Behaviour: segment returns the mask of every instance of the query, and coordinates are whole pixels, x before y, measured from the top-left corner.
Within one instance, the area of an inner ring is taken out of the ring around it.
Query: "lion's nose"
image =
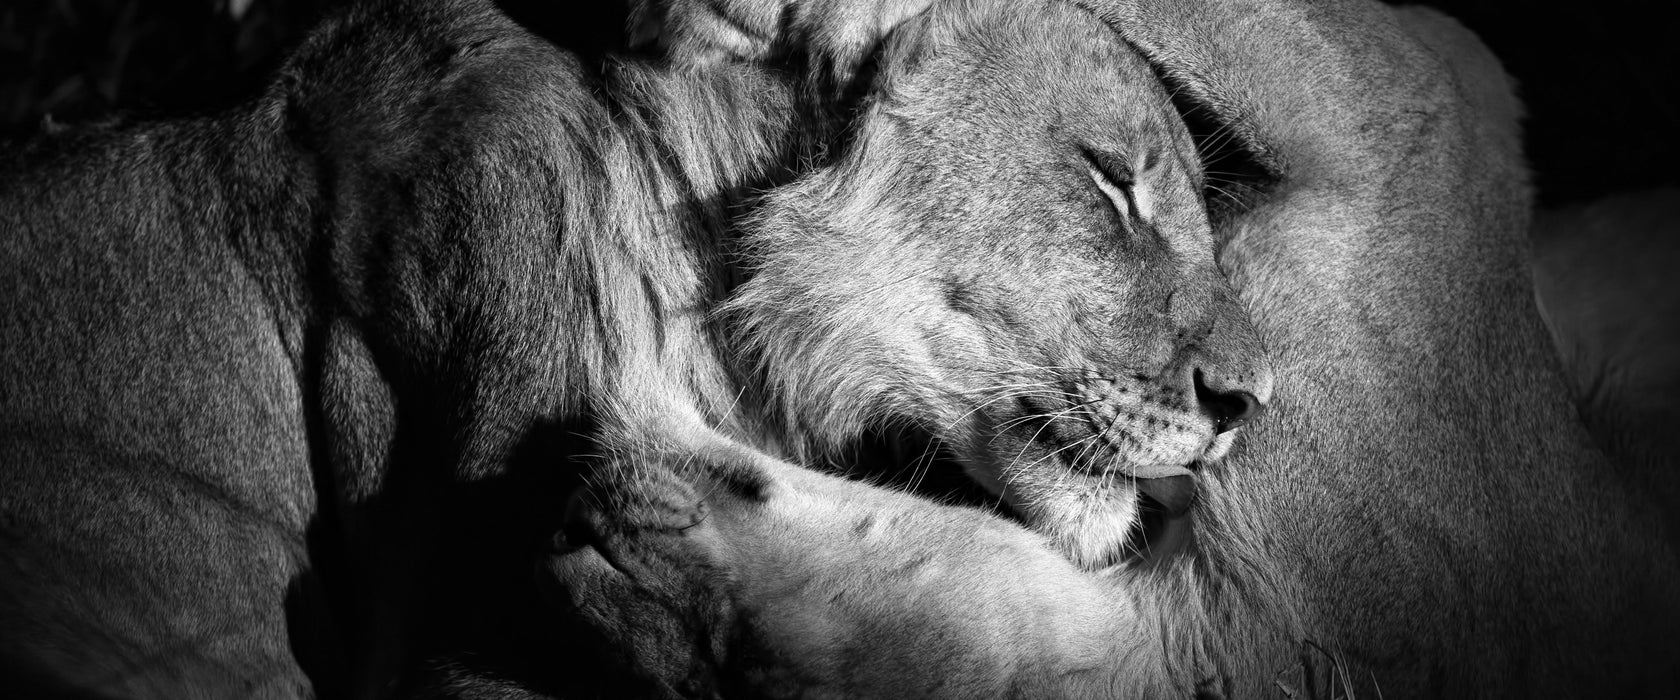
[[[1227,432],[1259,417],[1264,412],[1264,402],[1251,391],[1239,383],[1228,383],[1211,379],[1198,368],[1193,374],[1196,399],[1202,411],[1214,420],[1216,433]]]

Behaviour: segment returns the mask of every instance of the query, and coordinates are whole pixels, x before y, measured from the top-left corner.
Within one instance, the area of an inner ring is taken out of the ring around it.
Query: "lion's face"
[[[1215,265],[1195,148],[1158,81],[1140,59],[1094,19],[1049,5],[1043,12],[948,10],[907,25],[885,49],[876,91],[851,150],[837,165],[772,198],[756,238],[760,267],[737,299],[797,429],[823,436],[872,422],[906,419],[926,428],[953,450],[976,479],[1000,494],[1086,566],[1114,561],[1138,520],[1139,488],[1172,507],[1183,506],[1194,465],[1229,448],[1231,429],[1256,415],[1270,393],[1270,376],[1255,332]]]

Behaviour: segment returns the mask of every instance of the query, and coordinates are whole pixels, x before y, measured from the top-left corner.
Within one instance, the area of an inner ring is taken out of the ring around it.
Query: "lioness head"
[[[897,31],[881,50],[878,74],[847,151],[832,165],[771,196],[748,241],[756,271],[728,307],[761,364],[790,432],[831,446],[867,427],[901,421],[925,428],[952,450],[971,473],[1088,567],[1114,561],[1137,522],[1140,489],[1171,507],[1183,507],[1194,465],[1228,449],[1232,430],[1258,415],[1270,393],[1271,378],[1255,330],[1219,272],[1201,191],[1203,174],[1190,136],[1148,65],[1098,20],[1058,3],[944,2]]]

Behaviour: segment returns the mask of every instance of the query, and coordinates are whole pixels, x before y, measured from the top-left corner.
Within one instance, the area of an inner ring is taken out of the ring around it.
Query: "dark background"
[[[0,133],[15,135],[36,129],[44,117],[72,122],[119,110],[142,116],[203,112],[252,94],[283,55],[324,13],[347,0],[0,0]],[[1673,165],[1680,159],[1680,22],[1660,10],[1666,4],[1603,0],[1516,2],[1489,0],[1436,0],[1427,3],[1454,15],[1483,37],[1516,78],[1528,108],[1527,145],[1543,204],[1556,205],[1585,201],[1608,193],[1680,182]],[[618,0],[503,0],[503,7],[523,24],[560,45],[594,58],[619,47],[625,13]]]

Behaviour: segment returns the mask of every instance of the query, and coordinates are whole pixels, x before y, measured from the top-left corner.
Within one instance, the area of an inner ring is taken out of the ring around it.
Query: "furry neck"
[[[678,415],[779,455],[788,453],[758,411],[759,381],[741,368],[740,356],[712,313],[745,279],[737,246],[743,221],[761,192],[790,181],[824,139],[807,125],[816,123],[793,81],[776,72],[730,64],[692,71],[628,62],[608,65],[603,87],[618,137],[641,169],[608,173],[623,204],[602,221],[612,235],[600,236],[594,258],[601,278],[641,279],[638,292],[657,323],[624,344],[611,411],[629,422],[667,422]],[[652,244],[639,255],[625,248],[640,242]],[[607,326],[633,330],[639,324],[607,322]]]

